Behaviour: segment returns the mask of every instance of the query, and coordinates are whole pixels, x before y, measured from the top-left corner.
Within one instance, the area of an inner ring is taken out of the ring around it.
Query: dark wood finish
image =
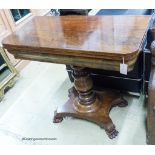
[[[152,60],[152,64],[150,77],[148,89],[148,100],[147,104],[148,108],[147,117],[147,140],[148,144],[154,144],[155,146],[155,41],[153,41],[151,45]]]
[[[115,128],[115,126],[109,116],[109,113],[112,107],[117,106],[118,106],[122,107],[127,106],[127,101],[123,98],[119,92],[115,92],[107,91],[101,92],[93,91],[93,83],[91,78],[85,69],[80,67],[73,67],[74,71],[74,83],[75,87],[71,88],[69,91],[69,99],[66,103],[66,104],[61,107],[59,107],[55,113],[54,119],[53,121],[54,123],[58,123],[62,121],[64,117],[69,116],[87,120],[93,122],[97,124],[102,128],[104,128],[107,134],[111,139],[116,137],[118,133],[118,132]]]
[[[94,92],[93,91],[93,83],[92,79],[86,70],[83,68],[75,66],[72,66],[74,79],[74,86],[78,93],[78,97],[74,102],[74,106],[76,110],[77,111],[81,113],[93,112],[97,110],[100,106],[100,102],[98,98]]]
[[[5,39],[3,41],[3,46],[17,58],[31,59],[35,60],[46,61],[56,63],[71,64],[77,66],[115,70],[119,71],[119,64],[122,63],[124,57],[125,62],[130,67],[128,67],[131,71],[137,59],[137,55],[142,48],[143,38],[146,36],[145,33],[149,24],[150,16],[132,16],[128,15],[127,17],[125,16],[72,16],[50,17],[52,16],[44,17],[36,17],[21,28]],[[43,55],[42,59],[37,55]],[[52,54],[53,60],[51,57]]]
[[[6,38],[3,42],[4,47],[17,58],[19,58],[65,64],[71,64],[74,71],[73,75],[74,77],[74,87],[69,92],[69,101],[55,112],[54,121],[56,123],[61,122],[65,116],[71,116],[91,121],[100,125],[106,132],[110,138],[116,137],[118,133],[112,121],[109,116],[110,109],[115,106],[126,106],[127,102],[121,96],[118,92],[100,92],[94,91],[92,79],[87,70],[87,68],[99,68],[104,69],[119,70],[119,65],[124,60],[128,65],[129,71],[133,67],[139,53],[143,46],[143,41],[146,35],[146,31],[148,27],[151,16],[80,16],[66,16],[62,17],[36,17],[24,26]]]

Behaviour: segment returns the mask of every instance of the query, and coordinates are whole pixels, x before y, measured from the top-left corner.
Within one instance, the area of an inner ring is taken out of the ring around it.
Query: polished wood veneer
[[[30,59],[41,60],[41,56],[40,58],[39,55],[43,54],[42,61],[46,61],[55,63],[72,64],[72,65],[113,70],[119,70],[119,64],[122,63],[124,57],[125,62],[128,66],[129,72],[133,68],[137,58],[138,53],[141,51],[143,44],[143,40],[145,37],[145,33],[149,24],[150,16],[143,16],[137,15],[139,16],[80,16],[46,17],[36,17],[25,25],[19,30],[15,32],[4,40],[3,41],[3,46],[9,50],[13,54],[18,58]],[[51,55],[54,57],[49,57]]]
[[[9,36],[3,40],[3,46],[17,58],[27,59],[54,63],[67,64],[71,65],[73,71],[74,83],[74,87],[69,90],[69,99],[64,106],[58,108],[55,113],[53,121],[54,123],[58,123],[62,121],[63,117],[70,116],[88,120],[97,123],[103,128],[104,128],[109,138],[115,138],[118,133],[109,115],[111,108],[115,106],[119,106],[123,107],[127,105],[127,101],[122,96],[119,92],[112,91],[98,92],[93,90],[93,82],[87,68],[98,68],[102,69],[115,70],[119,71],[119,65],[124,61],[128,66],[128,71],[133,69],[139,53],[143,48],[147,30],[150,22],[150,16],[66,16],[62,17],[35,17],[22,28]]]

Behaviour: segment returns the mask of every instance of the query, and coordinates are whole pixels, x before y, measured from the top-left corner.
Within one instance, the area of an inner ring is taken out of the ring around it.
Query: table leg
[[[116,92],[106,91],[101,92],[95,91],[93,89],[93,83],[92,79],[89,74],[85,69],[85,68],[74,66],[73,65],[74,87],[69,90],[69,99],[66,103],[66,104],[56,110],[53,121],[54,123],[58,123],[62,121],[64,117],[69,116],[87,120],[93,122],[97,124],[102,128],[104,128],[107,134],[111,139],[116,137],[118,133],[118,132],[115,128],[115,126],[109,116],[109,113],[112,107],[117,106],[123,107],[127,105],[127,101],[121,97],[120,93]]]

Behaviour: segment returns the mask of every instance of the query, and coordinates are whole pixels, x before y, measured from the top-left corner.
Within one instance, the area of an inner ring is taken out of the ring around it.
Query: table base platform
[[[93,122],[97,124],[102,128],[104,128],[109,138],[111,139],[115,138],[118,134],[118,132],[115,128],[115,126],[112,121],[109,115],[111,109],[116,106],[123,107],[127,106],[128,105],[127,101],[123,98],[119,92],[115,91],[108,90],[104,91],[94,91],[94,92],[96,95],[97,101],[99,103],[94,106],[90,107],[90,105],[80,105],[85,107],[86,108],[80,107],[77,105],[78,93],[74,87],[69,90],[69,99],[63,106],[58,108],[55,112],[55,113],[53,121],[55,123],[60,123],[63,119],[65,117],[73,117],[86,120]],[[84,109],[83,112],[82,109]],[[92,110],[95,109],[94,111]],[[81,108],[81,112],[80,109]]]

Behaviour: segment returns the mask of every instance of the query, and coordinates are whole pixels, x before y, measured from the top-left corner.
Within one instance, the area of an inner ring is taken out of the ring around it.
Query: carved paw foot
[[[111,139],[115,138],[118,134],[119,132],[115,129],[115,125],[111,122],[110,121],[107,125],[106,123],[105,129],[106,133],[110,139]]]
[[[112,107],[110,108],[118,106],[121,107],[126,107],[128,104],[127,100],[126,100],[122,97],[115,99],[112,103]]]
[[[119,133],[115,128],[109,131],[106,131],[107,134],[110,139],[111,139],[115,138],[118,134]]]
[[[61,117],[54,117],[53,122],[54,123],[58,123],[62,122],[63,118]]]
[[[117,105],[120,107],[126,107],[128,104],[127,100],[126,100],[123,98],[121,98],[120,103]]]
[[[63,121],[63,117],[59,116],[55,111],[54,114],[53,123],[59,123]]]

